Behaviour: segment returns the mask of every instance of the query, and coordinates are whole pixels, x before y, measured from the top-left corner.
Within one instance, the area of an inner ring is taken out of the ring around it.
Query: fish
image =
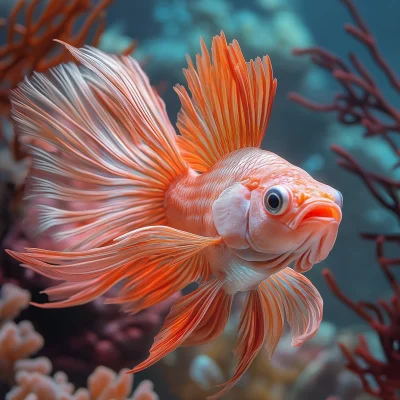
[[[238,326],[238,340],[234,350],[234,374],[211,399],[222,397],[238,382],[263,347],[272,356],[282,334],[286,320],[290,327],[293,346],[300,346],[316,334],[323,316],[323,298],[304,273],[327,257],[334,245],[342,217],[343,197],[338,190],[314,179],[305,171],[261,146],[271,113],[277,86],[269,56],[246,61],[237,40],[228,44],[225,33],[213,37],[210,52],[202,39],[195,61],[187,56],[188,68],[183,70],[189,87],[174,86],[182,106],[177,121],[178,134],[167,116],[165,104],[136,60],[129,56],[108,55],[93,47],[76,48],[63,42],[78,63],[57,66],[47,73],[36,73],[22,82],[12,93],[12,116],[16,134],[31,139],[30,153],[32,161],[28,198],[36,198],[40,215],[37,232],[51,232],[55,239],[76,238],[65,251],[30,248],[23,252],[7,251],[25,267],[60,283],[45,290],[51,302],[34,305],[44,308],[72,307],[90,302],[114,288],[119,289],[115,296],[106,298],[105,303],[120,305],[123,310],[133,314],[159,303],[196,281],[197,288],[174,303],[145,360],[129,371],[135,373],[149,367],[180,346],[194,346],[210,342],[222,334],[230,315],[234,296],[243,291],[246,296]],[[73,207],[84,202],[86,207]]]

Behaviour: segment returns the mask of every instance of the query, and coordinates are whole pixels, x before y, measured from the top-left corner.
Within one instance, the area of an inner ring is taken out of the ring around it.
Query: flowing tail
[[[130,57],[110,56],[94,48],[77,49],[65,44],[81,65],[68,64],[56,67],[47,74],[36,74],[31,78],[26,78],[12,94],[12,112],[16,134],[30,145],[30,152],[33,162],[33,171],[27,191],[27,196],[39,211],[37,233],[49,232],[56,241],[66,239],[70,245],[70,249],[89,249],[102,246],[125,233],[144,226],[165,224],[164,193],[172,181],[187,171],[187,164],[181,157],[176,141],[176,133],[167,116],[164,103],[151,86],[147,77],[135,60]]]
[[[167,116],[164,104],[135,60],[130,57],[111,56],[91,47],[80,49],[65,44],[81,65],[62,65],[51,70],[49,74],[36,74],[31,78],[26,78],[12,94],[12,112],[17,134],[29,143],[33,162],[33,170],[28,189],[28,197],[39,210],[38,232],[50,232],[56,240],[69,239],[70,247],[64,252],[27,249],[26,253],[9,252],[33,271],[64,282],[45,291],[54,303],[39,305],[49,308],[79,305],[93,300],[121,281],[125,283],[117,297],[107,301],[121,304],[130,312],[137,312],[161,301],[200,277],[204,280],[210,278],[210,271],[201,253],[202,248],[220,243],[220,239],[201,237],[167,227],[164,203],[165,192],[174,180],[187,173],[188,166],[181,156],[176,141],[176,134]]]

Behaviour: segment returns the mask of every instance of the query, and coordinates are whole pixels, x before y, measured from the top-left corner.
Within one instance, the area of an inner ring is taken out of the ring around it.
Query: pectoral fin
[[[299,348],[303,343],[314,336],[318,330],[322,319],[323,311],[323,300],[321,296],[310,280],[303,275],[288,267],[273,275],[263,282],[260,287],[263,291],[273,293],[279,294],[292,335],[292,345]]]

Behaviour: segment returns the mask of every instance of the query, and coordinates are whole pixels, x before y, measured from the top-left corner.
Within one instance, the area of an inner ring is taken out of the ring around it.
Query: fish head
[[[314,179],[305,171],[286,162],[282,163],[272,174],[270,170],[260,171],[240,183],[236,183],[225,191],[214,204],[213,211],[215,226],[227,245],[232,248],[233,252],[244,260],[252,262],[264,262],[274,267],[283,267],[294,261],[295,271],[304,272],[327,257],[335,242],[342,216],[343,197],[339,191]]]

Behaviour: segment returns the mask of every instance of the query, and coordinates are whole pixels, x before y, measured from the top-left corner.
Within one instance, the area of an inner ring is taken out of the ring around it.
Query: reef
[[[391,213],[393,220],[400,221],[400,182],[396,177],[395,173],[400,165],[400,148],[398,144],[398,136],[400,132],[400,110],[392,104],[379,86],[375,78],[356,54],[350,53],[348,62],[323,49],[315,47],[294,50],[295,55],[309,55],[314,64],[327,71],[343,90],[336,95],[331,103],[322,105],[311,101],[293,92],[289,96],[292,100],[313,111],[335,113],[338,122],[344,125],[362,126],[364,130],[363,136],[365,141],[372,138],[379,138],[386,146],[395,158],[394,164],[383,173],[379,173],[364,166],[348,151],[337,145],[332,146],[333,151],[339,156],[338,164],[346,170],[360,178],[381,207]],[[362,334],[360,335],[358,345],[352,350],[342,343],[340,347],[347,360],[347,368],[359,377],[365,392],[376,398],[387,400],[400,399],[400,284],[394,272],[400,264],[398,252],[400,241],[400,233],[381,234],[361,233],[363,239],[375,242],[377,261],[392,290],[392,297],[388,300],[381,299],[376,302],[366,301],[354,302],[340,290],[331,270],[324,270],[324,276],[333,293],[349,308],[367,323],[376,334],[380,345],[382,356],[378,357]],[[380,51],[375,38],[351,0],[342,0],[355,24],[345,24],[345,31],[365,47],[376,66],[386,78],[395,93],[400,94],[400,80]]]
[[[103,299],[73,309],[41,310],[26,306],[30,299],[40,303],[46,298],[38,292],[48,285],[45,278],[20,267],[3,252],[4,247],[19,251],[26,247],[60,249],[68,243],[54,241],[48,236],[36,236],[29,231],[27,220],[32,217],[21,204],[22,190],[29,164],[18,141],[13,140],[12,132],[6,120],[0,153],[0,211],[0,236],[1,240],[0,277],[3,299],[0,303],[0,373],[4,385],[0,387],[0,396],[7,391],[7,399],[23,399],[32,394],[41,399],[105,400],[109,398],[147,400],[157,399],[150,382],[143,382],[132,395],[133,375],[126,375],[122,367],[133,366],[144,358],[171,305],[179,294],[163,303],[133,316],[121,312],[118,306],[103,305]],[[364,235],[365,239],[377,241],[379,262],[395,293],[392,301],[377,304],[352,302],[339,289],[329,271],[325,275],[336,295],[366,321],[377,333],[385,358],[381,359],[371,344],[371,332],[363,332],[360,343],[355,341],[354,330],[341,330],[325,321],[318,335],[300,349],[291,349],[289,335],[283,337],[272,361],[262,352],[242,380],[229,395],[231,400],[247,398],[254,400],[365,400],[383,390],[377,384],[364,388],[370,381],[365,377],[372,374],[385,385],[399,378],[390,369],[399,358],[398,341],[399,289],[391,270],[396,260],[383,255],[383,245],[387,242],[395,247],[399,243],[400,235]],[[298,46],[312,46],[313,38],[301,19],[291,8],[290,0],[259,0],[255,2],[258,11],[227,1],[154,0],[153,21],[159,30],[141,42],[134,55],[146,61],[146,69],[155,80],[168,80],[168,88],[181,79],[185,53],[197,53],[199,35],[208,41],[223,28],[230,39],[238,38],[245,52],[255,55],[269,53],[279,74],[282,94],[292,84],[298,91],[299,82],[312,93],[313,72],[308,61],[294,63],[289,50]],[[110,52],[130,53],[136,44],[117,23],[106,27],[106,10],[113,0],[47,0],[19,0],[8,18],[0,21],[0,27],[8,32],[7,41],[0,49],[0,60],[14,63],[0,71],[0,110],[7,121],[9,114],[8,92],[26,75],[71,60],[54,38],[79,46],[90,43]],[[390,134],[399,125],[398,112],[390,103],[356,56],[349,57],[355,72],[341,59],[321,49],[296,50],[295,55],[309,54],[317,65],[328,71],[344,89],[332,103],[324,107],[293,94],[291,98],[316,111],[337,113],[339,123],[365,127],[365,137],[382,138],[397,158]],[[230,375],[230,354],[236,340],[236,326],[240,302],[239,298],[231,321],[220,339],[203,347],[178,349],[155,367],[178,398],[198,400],[213,392],[213,386],[226,380]],[[336,145],[333,149],[341,156],[340,165],[362,178],[381,205],[400,216],[397,196],[398,182],[388,174],[379,175],[362,167],[348,151]],[[357,25],[348,32],[364,43],[390,80],[397,78],[378,51],[372,36],[351,3],[346,1]],[[325,161],[321,148],[321,135],[310,133],[307,151],[315,152],[304,164],[311,173],[319,172]],[[272,130],[291,132],[293,126],[286,121],[295,119],[286,105],[279,109],[279,97],[277,109],[285,111],[272,122]],[[293,134],[285,145],[290,153],[305,145],[302,135]],[[327,121],[320,121],[310,129],[306,123],[301,129],[317,132],[326,129]],[[50,33],[42,29],[46,20],[51,28]],[[325,81],[318,80],[318,86],[323,87]],[[349,371],[343,368],[347,358]],[[79,19],[78,29],[71,29]],[[335,344],[341,342],[341,352]],[[8,147],[11,140],[13,152]],[[381,397],[392,400],[396,397]]]
[[[76,389],[74,385],[68,381],[68,377],[65,373],[60,371],[52,374],[53,365],[47,357],[29,358],[38,352],[44,345],[44,339],[34,328],[31,322],[26,320],[15,322],[21,311],[28,308],[31,297],[29,291],[9,283],[2,286],[0,292],[0,395],[7,400],[22,400],[26,399],[55,400],[158,400],[158,396],[153,390],[153,384],[149,381],[142,381],[132,394],[133,375],[125,373],[124,369],[117,373],[106,367],[97,367],[90,375],[87,381],[87,388]],[[2,389],[7,390],[7,393],[2,393]]]

